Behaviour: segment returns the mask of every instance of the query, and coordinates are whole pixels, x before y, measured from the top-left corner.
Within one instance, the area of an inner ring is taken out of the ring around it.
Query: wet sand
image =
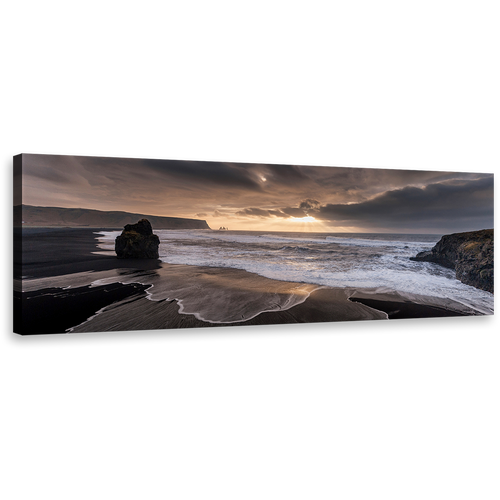
[[[314,292],[302,303],[283,311],[263,312],[248,320],[235,323],[216,323],[199,320],[193,315],[179,313],[179,305],[175,299],[156,302],[147,299],[131,298],[114,304],[87,322],[73,328],[71,332],[113,331],[186,328],[261,325],[363,320],[380,319],[387,319],[385,314],[367,307],[358,307],[361,305],[350,303],[338,295],[334,289],[322,289]],[[123,307],[127,308],[127,313],[123,314]]]
[[[25,334],[65,333],[233,326],[347,321],[466,315],[475,314],[457,303],[430,297],[401,295],[394,291],[335,288],[272,280],[241,270],[167,264],[152,260],[118,260],[115,256],[91,253],[98,251],[95,229],[24,229],[22,246],[17,238],[17,249],[21,248],[22,262],[15,266],[15,332]],[[30,277],[21,281],[20,276]]]

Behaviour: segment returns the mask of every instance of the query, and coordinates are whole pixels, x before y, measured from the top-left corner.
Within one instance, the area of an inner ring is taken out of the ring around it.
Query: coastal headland
[[[23,205],[14,205],[14,227],[75,227],[120,228],[144,218],[149,220],[155,229],[211,229],[205,220],[176,217],[157,216],[119,211],[106,211],[78,208],[46,207]]]
[[[432,262],[455,270],[457,279],[468,285],[493,293],[494,289],[494,230],[489,228],[484,230],[444,235],[436,245],[429,251],[422,251],[410,260]]]

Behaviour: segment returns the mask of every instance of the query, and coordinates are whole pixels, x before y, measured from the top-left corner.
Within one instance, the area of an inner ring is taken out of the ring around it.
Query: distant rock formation
[[[119,259],[158,259],[159,255],[158,248],[160,243],[158,235],[153,234],[151,223],[146,219],[142,219],[135,224],[126,224],[123,231],[115,240],[115,251]]]
[[[433,262],[456,270],[456,278],[464,283],[489,292],[493,293],[494,273],[494,246],[493,229],[445,235],[430,251],[421,252],[415,257],[410,260]]]

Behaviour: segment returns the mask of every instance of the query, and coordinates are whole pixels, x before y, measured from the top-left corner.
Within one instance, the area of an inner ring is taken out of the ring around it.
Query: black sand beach
[[[38,278],[70,274],[87,271],[100,271],[118,268],[137,267],[137,261],[131,260],[121,260],[118,267],[116,256],[98,255],[91,253],[99,250],[95,233],[100,230],[113,230],[117,228],[24,228],[21,236],[21,228],[14,228],[14,260],[18,254],[22,256],[22,268],[20,262],[14,262],[14,278],[19,280],[23,276],[30,278]],[[159,267],[159,263],[155,261],[145,260],[140,263],[140,269],[153,269]]]
[[[18,255],[22,255],[22,262],[15,262],[14,288],[15,332],[23,334],[35,334],[205,327],[257,325],[455,316],[475,314],[456,302],[419,296],[413,300],[394,292],[361,291],[277,281],[236,269],[173,265],[154,260],[119,260],[113,255],[93,254],[98,250],[95,232],[100,228],[24,228],[22,243],[20,239],[21,229],[15,229],[14,244]],[[158,292],[164,284],[166,291],[150,301],[151,290]],[[101,278],[106,283],[89,286],[91,282]],[[33,286],[36,282],[52,284],[44,288]],[[235,320],[235,311],[242,314]],[[219,317],[232,318],[223,322]],[[210,315],[216,320],[205,320]]]

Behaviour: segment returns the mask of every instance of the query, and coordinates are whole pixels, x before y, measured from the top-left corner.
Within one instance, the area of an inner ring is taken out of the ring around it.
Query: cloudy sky
[[[214,230],[223,226],[243,230],[359,232],[449,233],[493,227],[493,174],[354,168],[185,161],[37,155],[23,155],[23,203],[29,205],[123,211],[152,215],[205,219]]]

